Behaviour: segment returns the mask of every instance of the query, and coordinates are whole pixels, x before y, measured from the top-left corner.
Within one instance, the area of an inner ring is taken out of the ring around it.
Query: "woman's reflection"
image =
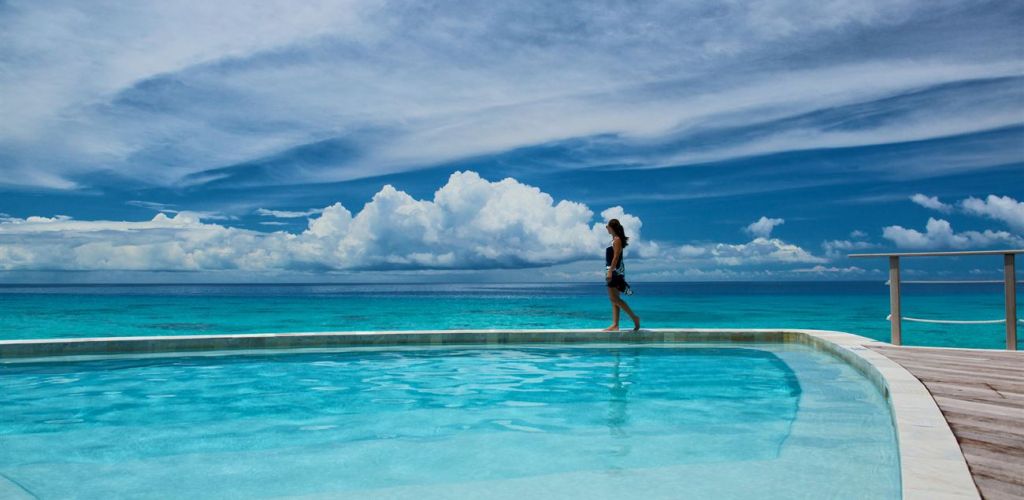
[[[624,368],[620,352],[614,351],[613,369],[611,376],[612,380],[609,386],[609,405],[607,422],[611,435],[618,438],[625,438],[629,437],[626,427],[629,419],[628,408],[628,395],[632,380],[632,372],[633,368],[628,361]],[[623,447],[622,454],[628,453],[628,447]],[[635,355],[632,361],[636,363]]]

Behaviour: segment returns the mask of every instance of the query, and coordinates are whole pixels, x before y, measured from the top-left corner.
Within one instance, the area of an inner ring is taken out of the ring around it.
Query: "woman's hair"
[[[608,221],[608,225],[612,230],[615,236],[619,237],[621,239],[623,247],[628,246],[628,238],[625,234],[624,229],[618,219],[612,219]]]

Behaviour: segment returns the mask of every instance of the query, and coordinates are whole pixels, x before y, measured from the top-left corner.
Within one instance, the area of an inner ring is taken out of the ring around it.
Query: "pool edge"
[[[902,494],[903,499],[980,499],[981,497],[959,445],[941,411],[924,384],[906,369],[883,355],[868,348],[869,345],[891,345],[887,343],[843,332],[818,330],[794,330],[802,335],[801,340],[829,351],[857,369],[882,391],[888,402],[896,432],[899,451]]]
[[[955,437],[933,398],[921,382],[903,367],[866,346],[888,344],[845,332],[804,329],[645,329],[638,332],[605,332],[598,330],[501,330],[455,330],[276,333],[229,335],[166,336],[12,340],[0,340],[0,362],[92,356],[189,353],[214,351],[293,350],[341,347],[381,347],[411,345],[428,345],[491,344],[621,342],[659,343],[670,342],[773,342],[805,344],[835,355],[855,368],[875,385],[888,402],[896,433],[900,462],[901,490],[903,499],[979,499],[980,495]]]

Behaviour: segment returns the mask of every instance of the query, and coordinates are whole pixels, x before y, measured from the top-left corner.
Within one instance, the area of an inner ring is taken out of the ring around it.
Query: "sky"
[[[0,282],[441,281],[584,281],[602,278],[606,219],[619,217],[632,239],[625,258],[632,281],[884,279],[884,260],[849,260],[847,253],[1024,248],[1024,3],[1017,1],[679,1],[445,2],[416,1],[108,2],[0,1]],[[909,275],[999,279],[1000,259],[976,257],[907,263]]]

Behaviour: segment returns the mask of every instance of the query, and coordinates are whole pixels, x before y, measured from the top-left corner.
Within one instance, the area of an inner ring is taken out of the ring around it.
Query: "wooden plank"
[[[992,428],[986,428],[970,425],[957,425],[956,436],[966,442],[972,442],[983,443],[995,446],[1008,446],[1011,450],[1016,449],[1024,450],[1024,434],[1014,434],[1009,432],[1005,432]]]
[[[1018,390],[1011,390],[1007,388],[996,388],[986,384],[971,384],[943,381],[930,381],[929,388],[933,394],[939,394],[953,397],[978,398],[982,398],[1005,399],[1017,401],[1024,401],[1024,384],[1020,385]]]
[[[877,347],[878,351],[905,359],[925,359],[952,362],[971,362],[1004,363],[1008,366],[1020,366],[1021,354],[1014,352],[995,351],[997,352],[956,350],[951,349],[905,348],[889,347]]]
[[[990,371],[1006,371],[1005,375],[1024,379],[1024,375],[1021,374],[1021,359],[1016,360],[992,359],[974,359],[968,358],[950,359],[942,357],[924,355],[915,357],[893,356],[902,361],[934,365],[962,368],[987,370]]]
[[[933,395],[938,396],[942,396],[967,400],[974,400],[1024,408],[1024,395],[1018,393],[1007,391],[999,391],[989,387],[967,386],[957,386],[955,382],[941,381],[926,381],[926,387],[928,384],[940,387],[929,388]]]
[[[994,423],[988,422],[975,422],[965,421],[956,423],[957,428],[964,430],[966,432],[973,432],[973,431],[994,433],[999,434],[1005,434],[1009,440],[1024,439],[1024,425],[1020,425],[1020,422],[1010,425],[999,426],[1007,421],[999,421]]]
[[[1003,408],[1003,412],[1016,420],[1024,420],[1024,403],[1005,399],[982,398],[966,397],[959,395],[953,395],[933,393],[933,398],[941,398],[946,401],[956,401],[965,403],[985,405],[984,408],[999,407]]]
[[[1008,374],[1020,376],[1021,364],[1021,359],[1015,355],[1013,358],[995,357],[981,357],[977,358],[961,356],[957,357],[951,357],[943,355],[935,355],[924,353],[919,355],[909,356],[902,354],[892,353],[889,351],[881,351],[886,354],[891,354],[895,357],[907,361],[913,361],[925,363],[948,363],[954,366],[966,365],[986,369],[1004,369],[1008,371]]]
[[[872,346],[872,349],[892,352],[911,357],[916,357],[921,355],[942,356],[950,357],[954,359],[962,359],[966,358],[975,359],[1019,359],[1020,353],[997,350],[969,349],[943,348],[921,347],[908,346],[902,347],[879,345],[877,346]]]
[[[935,395],[934,399],[944,413],[949,412],[957,412],[963,415],[987,417],[992,419],[1021,420],[1021,412],[1005,407],[983,403],[971,402],[947,398]]]
[[[919,357],[906,357],[896,355],[891,358],[900,362],[917,364],[930,369],[942,369],[952,371],[959,371],[968,376],[968,379],[979,380],[975,375],[980,371],[996,374],[1020,381],[1024,381],[1024,374],[1021,373],[1024,356],[1015,362],[1006,361],[963,358],[956,360],[936,359],[923,356]]]
[[[944,410],[940,409],[951,426],[969,426],[1001,432],[1013,432],[1013,429],[1020,427],[1019,422],[1015,420],[1004,418],[991,418],[982,416],[963,413],[959,413],[948,408]]]
[[[975,475],[974,478],[984,499],[989,500],[1019,500],[1024,497],[1024,487],[1017,485],[1006,483],[1000,480],[990,478],[983,475]]]
[[[1024,439],[1024,427],[1017,422],[1007,423],[1004,421],[995,421],[991,422],[957,422],[956,424],[959,430],[969,434],[977,433],[980,434],[992,434],[996,436],[1005,436],[1005,439],[1013,440],[1020,439]]]
[[[981,474],[993,479],[997,479],[1010,484],[1024,485],[1020,468],[1008,463],[1004,461],[1005,455],[998,453],[989,453],[982,449],[971,446],[971,444],[962,444],[966,458],[968,458],[968,462]]]
[[[992,383],[988,380],[978,376],[986,373],[1008,383],[1024,384],[1024,376],[1018,373],[1019,368],[1010,364],[1004,365],[983,361],[976,364],[964,363],[956,363],[923,359],[907,359],[894,356],[890,358],[905,366],[911,365],[915,368],[925,371],[934,371],[936,375],[944,373],[948,377],[960,380],[964,382],[985,383]]]
[[[950,370],[923,365],[915,363],[904,362],[899,363],[909,370],[923,382],[930,380],[951,381],[963,380],[970,382],[976,382],[983,379],[991,383],[1015,383],[1017,379],[1013,376],[995,373],[979,369],[975,377],[969,378],[962,372],[955,370]]]
[[[983,387],[959,385],[955,382],[941,381],[929,381],[928,385],[937,386],[932,390],[932,394],[952,397],[975,398],[985,398],[995,401],[1005,401],[1011,403],[1024,404],[1024,390],[1014,390],[1004,387]]]

